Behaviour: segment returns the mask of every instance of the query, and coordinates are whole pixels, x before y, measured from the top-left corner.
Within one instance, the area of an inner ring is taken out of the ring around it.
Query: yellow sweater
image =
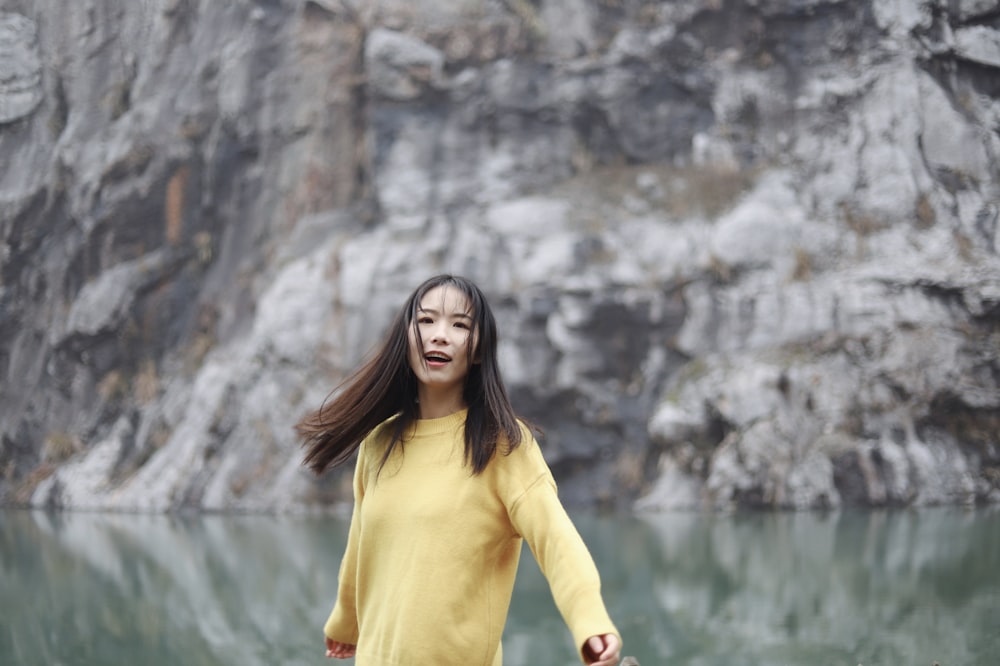
[[[547,578],[555,601],[579,649],[589,636],[617,632],[602,602],[598,572],[586,547],[558,499],[554,481],[537,444],[526,428],[522,444],[509,455],[499,452],[480,475],[473,476],[464,459],[465,410],[446,417],[417,421],[376,479],[377,469],[390,432],[383,424],[361,444],[354,479],[355,502],[346,551],[340,566],[338,600],[323,630],[332,639],[357,645],[356,666],[411,666],[415,664],[499,666],[502,662],[500,641],[510,602],[523,537]]]

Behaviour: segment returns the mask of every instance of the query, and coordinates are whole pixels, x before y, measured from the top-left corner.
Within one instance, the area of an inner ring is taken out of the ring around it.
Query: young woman
[[[556,485],[531,432],[515,416],[498,368],[496,323],[481,289],[464,278],[441,274],[418,286],[399,312],[378,352],[343,384],[336,396],[295,426],[306,448],[305,463],[318,474],[358,453],[354,476],[354,507],[346,550],[340,565],[337,601],[324,627],[327,657],[356,659],[358,666],[409,666],[413,664],[499,666],[502,662],[501,636],[508,610],[522,543],[526,539],[549,583],[555,600],[585,664],[616,665],[622,641],[601,600],[599,575],[588,551],[557,497]]]

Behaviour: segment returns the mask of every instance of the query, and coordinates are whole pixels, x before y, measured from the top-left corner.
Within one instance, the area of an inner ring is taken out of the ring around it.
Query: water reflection
[[[0,664],[315,664],[323,653],[317,624],[327,611],[328,599],[335,589],[336,572],[323,555],[343,549],[343,531],[338,521],[275,518],[264,516],[199,516],[183,517],[76,513],[62,514],[7,512],[2,515],[0,576],[4,601],[0,617]]]
[[[937,509],[912,512],[705,515],[684,513],[637,516],[573,514],[602,571],[606,599],[631,652],[646,666],[681,664],[695,666],[865,664],[996,664],[1000,652],[1000,511]],[[164,516],[6,511],[0,514],[0,664],[324,664],[319,630],[335,591],[336,566],[346,533],[346,521],[338,517],[206,516]],[[575,665],[572,646],[544,581],[530,556],[524,558],[504,641],[507,664]]]
[[[679,513],[624,518],[578,515],[574,517],[600,563],[608,602],[629,647],[645,666],[680,663],[690,666],[912,664],[972,665],[1000,663],[1000,512],[941,508],[912,512],[847,512],[825,515],[794,513],[713,516]],[[519,578],[520,603],[507,626],[541,649],[545,646],[530,634],[533,625],[545,624],[545,633],[559,636],[558,620],[551,620],[544,580],[530,562]],[[514,664],[573,663],[551,653],[533,662],[527,649],[520,651]],[[524,608],[532,597],[540,610],[534,613]]]

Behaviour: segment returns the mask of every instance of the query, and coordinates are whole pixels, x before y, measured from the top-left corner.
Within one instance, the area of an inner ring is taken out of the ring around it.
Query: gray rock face
[[[0,501],[10,504],[162,511],[174,509],[302,510],[350,499],[349,470],[309,477],[290,428],[362,360],[412,287],[433,273],[450,270],[476,279],[490,295],[501,325],[503,368],[518,410],[546,430],[543,446],[566,501],[637,506],[648,509],[750,506],[798,508],[1000,501],[1000,95],[996,1],[734,3],[555,0],[533,3],[346,2],[285,0],[265,4],[91,1],[0,4],[0,52],[15,54],[0,67],[0,112],[18,111],[0,126],[0,392]]]
[[[28,115],[40,104],[43,95],[41,85],[42,68],[38,51],[36,23],[22,15],[16,13],[0,12],[0,124],[12,122]]]

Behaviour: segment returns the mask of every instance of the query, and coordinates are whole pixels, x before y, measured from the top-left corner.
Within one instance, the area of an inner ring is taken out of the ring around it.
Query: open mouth
[[[429,365],[442,365],[451,361],[451,357],[439,352],[432,352],[425,355],[425,359]]]

